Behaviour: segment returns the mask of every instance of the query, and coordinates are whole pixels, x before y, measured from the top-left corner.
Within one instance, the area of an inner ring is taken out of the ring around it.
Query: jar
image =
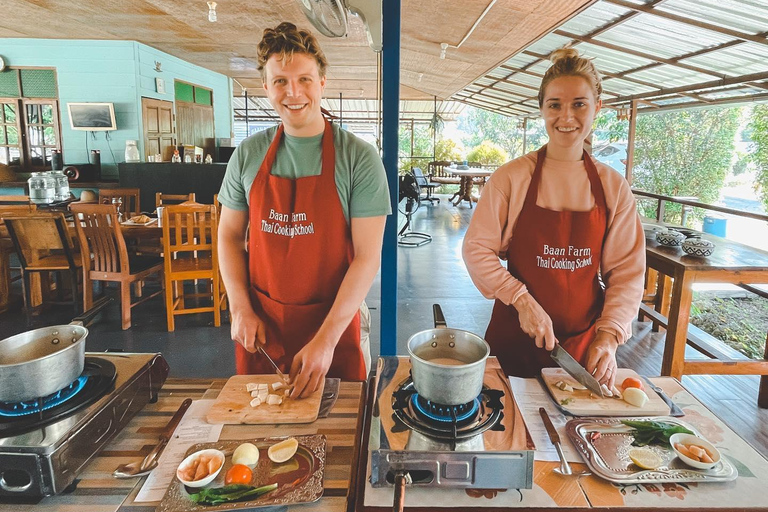
[[[47,173],[50,178],[54,179],[55,185],[55,201],[64,201],[69,199],[70,188],[68,178],[62,170],[55,170]]]
[[[29,192],[30,201],[36,204],[48,204],[54,202],[56,199],[56,183],[53,178],[42,172],[33,172],[31,176],[28,180]]]
[[[128,163],[135,163],[140,162],[140,156],[136,140],[126,140],[125,155],[125,161]]]

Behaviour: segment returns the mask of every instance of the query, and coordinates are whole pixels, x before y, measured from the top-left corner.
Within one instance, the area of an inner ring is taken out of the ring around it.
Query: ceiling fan
[[[370,47],[376,52],[382,52],[382,0],[296,0],[308,19],[320,33],[329,37],[342,37],[348,34],[348,13],[359,16],[365,24]]]

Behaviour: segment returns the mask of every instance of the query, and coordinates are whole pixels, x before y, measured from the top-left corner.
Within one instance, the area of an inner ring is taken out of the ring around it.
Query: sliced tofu
[[[269,394],[267,398],[267,404],[272,405],[280,405],[282,402],[282,397],[278,395],[273,394]]]
[[[248,392],[252,392],[254,390],[259,389],[257,388],[261,385],[257,383],[247,383],[246,385],[246,389]]]
[[[258,385],[258,389],[261,390],[268,390],[268,384],[266,383],[259,383]]]
[[[272,383],[272,390],[275,391],[281,389],[285,387],[285,383],[279,381],[277,382]]]
[[[254,397],[250,402],[251,407],[257,407],[261,405],[262,401],[259,397]]]

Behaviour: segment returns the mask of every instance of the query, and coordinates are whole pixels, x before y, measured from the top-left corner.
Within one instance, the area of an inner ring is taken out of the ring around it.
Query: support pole
[[[524,116],[523,121],[523,135],[522,154],[524,155],[526,154],[527,146],[527,132],[528,118]]]
[[[386,171],[393,214],[388,216],[385,229],[381,268],[381,316],[380,329],[381,355],[395,355],[397,351],[397,221],[398,185],[398,135],[399,113],[400,57],[401,0],[388,0],[382,3],[383,25],[382,77],[388,77],[382,83],[382,144],[383,160]]]
[[[626,179],[630,186],[632,185],[633,177],[632,172],[634,160],[635,139],[636,135],[637,111],[637,100],[632,100],[631,104],[627,148],[627,158],[625,175]]]

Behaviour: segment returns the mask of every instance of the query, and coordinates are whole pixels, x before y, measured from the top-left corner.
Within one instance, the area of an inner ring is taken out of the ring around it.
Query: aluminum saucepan
[[[85,360],[85,341],[89,330],[83,326],[111,300],[107,298],[101,300],[92,308],[73,320],[71,324],[40,328],[0,340],[0,401],[9,402],[30,401],[53,394],[70,384],[83,372]]]
[[[480,395],[482,388],[485,371],[486,361],[490,353],[490,347],[484,339],[471,332],[447,327],[440,305],[434,304],[433,309],[435,328],[414,334],[407,342],[407,348],[410,356],[413,382],[418,393],[427,400],[446,405],[460,405],[470,402]]]

